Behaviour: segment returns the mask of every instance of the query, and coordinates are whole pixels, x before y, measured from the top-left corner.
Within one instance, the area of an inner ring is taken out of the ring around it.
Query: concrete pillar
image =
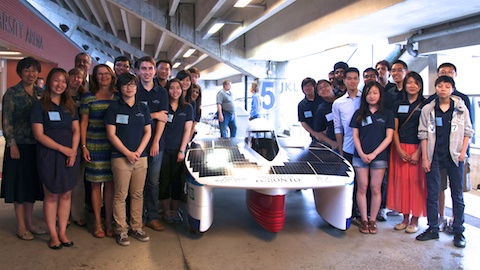
[[[428,56],[428,76],[429,84],[428,95],[431,95],[435,93],[435,88],[434,84],[436,79],[437,79],[438,56],[437,54],[431,54],[429,55]]]

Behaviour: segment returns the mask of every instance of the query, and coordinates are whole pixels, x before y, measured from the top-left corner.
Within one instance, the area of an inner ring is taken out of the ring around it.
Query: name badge
[[[148,106],[148,102],[146,101],[142,101],[143,104],[147,106]]]
[[[396,112],[401,113],[408,113],[409,109],[409,106],[407,105],[401,105],[398,107],[398,111]]]
[[[168,119],[167,120],[168,122],[172,122],[174,117],[174,115],[172,114],[168,114]]]
[[[435,121],[436,119],[436,126],[441,127],[443,126],[443,118],[441,117],[436,117]]]
[[[52,121],[61,121],[60,113],[56,111],[50,111],[48,112],[49,120]]]
[[[325,117],[328,122],[332,121],[333,119],[333,113],[328,113],[330,114],[326,114]]]
[[[311,118],[313,115],[311,111],[305,111],[304,113],[304,117],[307,118]]]
[[[129,116],[130,115],[118,114],[116,116],[116,123],[119,124],[128,124]]]
[[[372,124],[373,122],[371,116],[367,116],[369,117],[366,117],[366,119],[362,120],[362,126],[366,126]]]

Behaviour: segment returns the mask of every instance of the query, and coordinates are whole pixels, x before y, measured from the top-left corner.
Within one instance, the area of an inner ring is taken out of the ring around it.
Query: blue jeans
[[[437,232],[439,231],[438,216],[438,197],[440,189],[440,172],[442,168],[446,169],[450,180],[451,197],[453,202],[453,215],[454,219],[453,228],[453,233],[462,233],[465,229],[463,225],[464,221],[464,210],[465,206],[463,198],[463,180],[464,162],[460,162],[458,167],[451,159],[438,161],[434,158],[431,164],[431,170],[426,174],[427,190],[428,193],[427,198],[427,211],[428,225],[432,230]]]
[[[237,126],[236,125],[235,118],[234,114],[224,111],[222,111],[223,116],[224,120],[223,122],[219,122],[219,126],[222,139],[227,137],[227,125],[230,130],[230,137],[235,137],[236,135]]]
[[[147,223],[157,218],[158,216],[158,205],[159,189],[160,173],[163,156],[163,151],[160,151],[159,154],[153,157],[148,155],[148,167],[145,186],[144,193],[144,211],[143,220]]]

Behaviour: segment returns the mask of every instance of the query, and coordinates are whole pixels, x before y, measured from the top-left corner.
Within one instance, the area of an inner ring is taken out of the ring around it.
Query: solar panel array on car
[[[233,175],[233,168],[254,168],[258,167],[257,163],[247,160],[237,147],[236,142],[228,139],[218,139],[216,140],[206,140],[196,144],[197,149],[189,152],[187,159],[190,162],[193,172],[198,172],[200,177],[219,176],[226,176]],[[294,174],[317,175],[329,175],[348,176],[349,166],[345,164],[342,158],[329,150],[325,148],[313,148],[309,149],[299,148],[291,148],[287,147],[286,150],[289,160],[288,162],[284,162],[284,166],[271,166],[269,174]],[[222,151],[221,160],[217,157],[218,151]],[[228,162],[228,166],[223,165]]]

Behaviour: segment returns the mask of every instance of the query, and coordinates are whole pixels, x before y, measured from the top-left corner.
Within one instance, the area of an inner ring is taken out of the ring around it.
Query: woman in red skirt
[[[423,92],[423,81],[420,75],[415,72],[409,72],[403,82],[403,89],[405,89],[405,95],[404,99],[396,103],[393,108],[395,117],[395,130],[393,138],[393,146],[391,149],[388,179],[387,208],[403,213],[404,218],[402,222],[394,226],[395,230],[404,230],[408,233],[414,233],[418,231],[418,217],[426,215],[426,177],[421,165],[421,147],[418,146],[420,142],[417,136],[419,118],[424,101]]]

